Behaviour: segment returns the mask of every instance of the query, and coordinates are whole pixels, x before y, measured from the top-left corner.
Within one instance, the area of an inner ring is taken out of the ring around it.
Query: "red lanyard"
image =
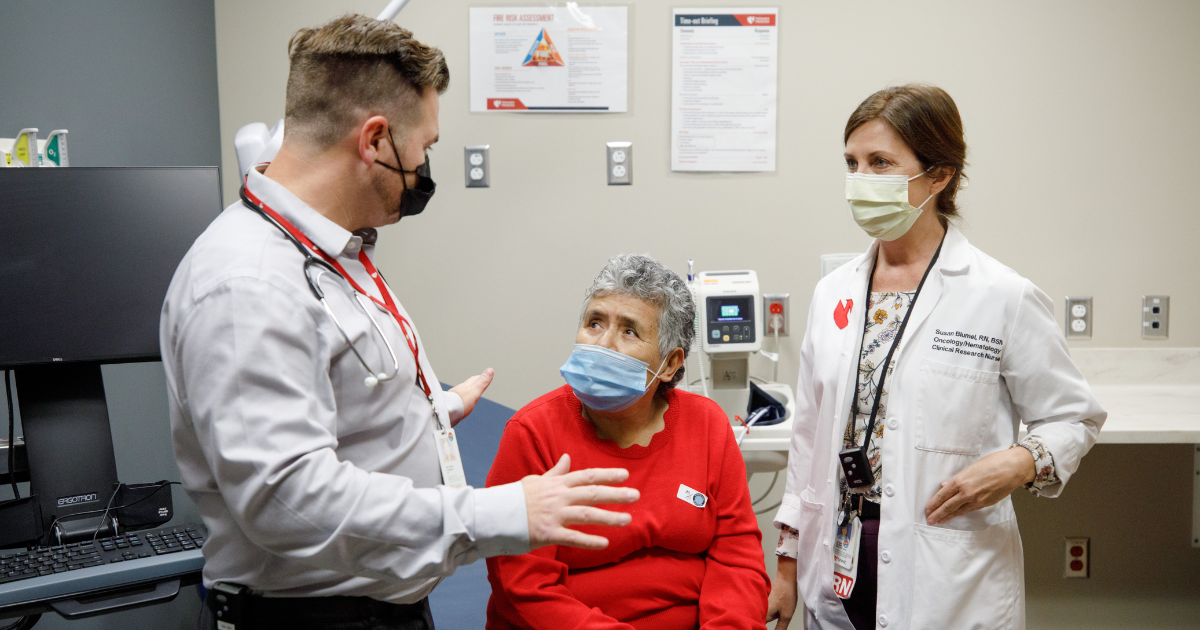
[[[382,302],[362,289],[336,259],[326,254],[288,220],[265,204],[262,200],[252,193],[247,187],[245,191],[250,200],[288,232],[294,238],[335,268],[353,289],[388,311],[396,320],[414,357],[417,371],[418,382],[432,405],[431,390],[424,375],[419,359],[416,337],[409,322],[399,311],[391,295],[389,288],[365,252],[360,248],[358,258],[375,283],[384,299]]]

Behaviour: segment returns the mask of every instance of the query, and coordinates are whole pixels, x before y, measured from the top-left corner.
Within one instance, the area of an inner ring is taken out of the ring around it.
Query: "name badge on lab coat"
[[[434,435],[442,477],[443,485],[456,488],[465,487],[467,484],[458,445],[458,441],[453,428],[444,430],[434,430]]]
[[[838,526],[834,547],[834,590],[841,599],[849,598],[855,585],[859,552],[859,545],[861,533],[861,521],[857,516],[843,525]]]

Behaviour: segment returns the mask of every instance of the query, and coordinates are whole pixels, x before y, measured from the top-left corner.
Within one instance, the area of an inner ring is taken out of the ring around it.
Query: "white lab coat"
[[[924,508],[941,484],[982,457],[1014,445],[1021,418],[1051,452],[1060,482],[1041,494],[1056,497],[1094,443],[1106,416],[1072,359],[1051,310],[1053,302],[1031,282],[970,245],[960,231],[950,227],[939,258],[917,300],[888,380],[888,409],[882,449],[882,494],[878,566],[877,626],[888,630],[1024,628],[1023,552],[1011,499],[933,527],[926,524]],[[866,307],[864,298],[877,242],[863,255],[825,277],[815,288],[802,349],[786,490],[775,522],[798,529],[798,587],[808,628],[853,630],[834,589],[831,545],[838,515],[840,467],[837,460],[850,412]],[[834,313],[852,299],[845,328],[839,328]]]

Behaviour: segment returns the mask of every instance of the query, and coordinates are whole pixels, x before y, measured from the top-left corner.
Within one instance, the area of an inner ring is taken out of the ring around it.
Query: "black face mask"
[[[404,170],[390,128],[388,131],[399,168],[394,167],[386,163],[375,160],[381,165],[400,174],[404,188],[400,202],[400,217],[416,215],[422,213],[436,189],[436,183],[431,179],[428,153],[424,163],[411,171]],[[407,173],[413,173],[417,175],[417,185],[411,189],[407,185],[407,178],[403,176]]]

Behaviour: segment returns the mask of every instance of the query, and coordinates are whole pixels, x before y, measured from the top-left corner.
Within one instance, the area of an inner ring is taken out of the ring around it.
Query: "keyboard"
[[[136,562],[141,559],[201,549],[207,537],[207,531],[203,525],[187,525],[133,533],[62,545],[38,547],[29,551],[4,553],[0,555],[0,584],[105,565],[126,562]]]

